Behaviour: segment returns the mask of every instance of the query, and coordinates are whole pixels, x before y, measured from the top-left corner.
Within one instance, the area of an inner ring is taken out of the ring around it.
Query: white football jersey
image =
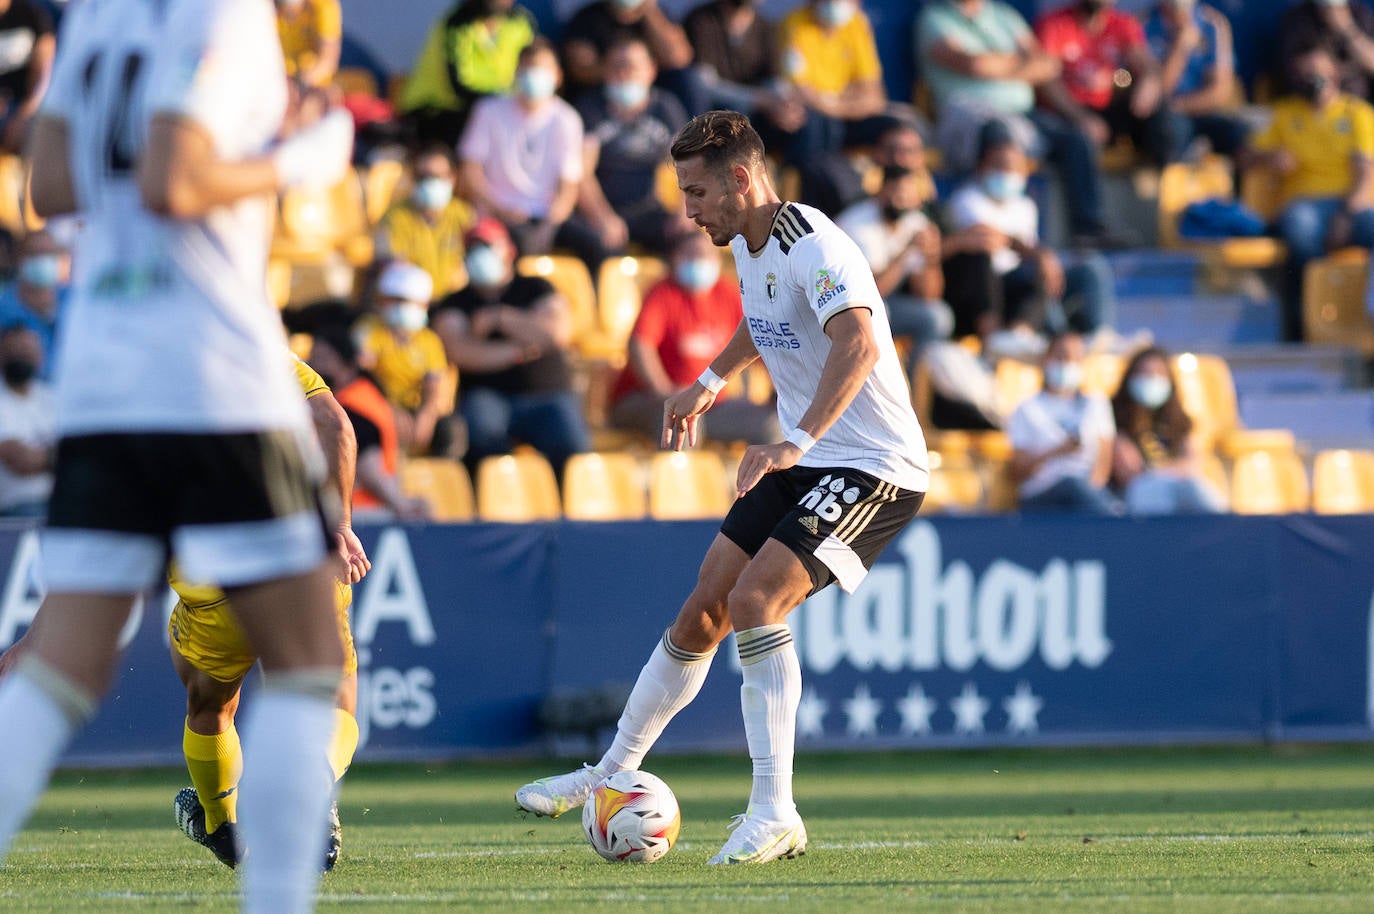
[[[779,418],[783,429],[794,429],[813,401],[832,342],[823,330],[828,319],[850,308],[868,308],[880,350],[879,361],[852,402],[799,463],[811,467],[846,467],[861,470],[906,490],[925,492],[928,486],[928,456],[923,434],[911,404],[909,388],[893,341],[885,307],[866,259],[856,244],[823,213],[809,206],[786,202],[775,215],[771,233],[762,251],[751,253],[742,234],[730,243],[739,275],[744,315],[754,343],[777,389]]]
[[[272,200],[265,196],[218,208],[200,222],[159,218],[142,207],[135,172],[154,115],[172,114],[204,130],[220,157],[234,161],[264,153],[278,133],[287,105],[286,79],[271,0],[85,0],[68,11],[42,113],[67,124],[72,179],[84,228],[74,250],[73,290],[59,341],[56,366],[59,431],[65,435],[118,431],[214,433],[304,426],[308,416],[288,362],[280,318],[266,295],[265,264],[272,226]]]

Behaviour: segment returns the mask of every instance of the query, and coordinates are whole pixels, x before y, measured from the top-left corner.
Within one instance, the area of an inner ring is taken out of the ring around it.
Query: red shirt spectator
[[[1105,20],[1100,31],[1090,31],[1077,3],[1041,18],[1036,27],[1037,35],[1046,52],[1062,61],[1061,79],[1075,100],[1091,109],[1102,110],[1109,106],[1116,88],[1115,77],[1118,70],[1126,70],[1132,52],[1147,48],[1143,27],[1133,16],[1115,9],[1104,9]]]
[[[705,293],[695,296],[677,282],[666,279],[653,286],[647,293],[631,336],[657,353],[674,391],[694,381],[724,347],[742,320],[741,297],[729,278],[722,277]],[[627,365],[622,371],[612,392],[613,402],[632,392],[650,390],[631,365]]]

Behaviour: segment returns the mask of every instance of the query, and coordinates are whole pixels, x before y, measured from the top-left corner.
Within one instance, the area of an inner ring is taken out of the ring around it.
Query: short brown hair
[[[746,115],[734,111],[714,110],[695,117],[680,130],[670,149],[670,154],[675,162],[701,156],[709,171],[723,171],[739,164],[751,169],[762,168],[764,161],[764,149],[762,141]]]

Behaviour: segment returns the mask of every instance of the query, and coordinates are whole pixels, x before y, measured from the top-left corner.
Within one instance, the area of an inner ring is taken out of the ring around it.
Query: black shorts
[[[798,466],[766,475],[755,487],[735,502],[721,526],[721,533],[753,557],[770,537],[788,546],[805,566],[813,582],[812,594],[838,580],[844,590],[851,593],[882,551],[917,514],[925,493],[906,490],[861,471],[848,468],[815,468]]]
[[[288,430],[222,434],[116,433],[64,437],[57,443],[54,484],[44,542],[44,570],[50,590],[132,592],[147,586],[161,574],[169,547],[176,552],[188,579],[232,586],[303,572],[322,560],[329,523],[320,495],[321,468],[316,447]]]

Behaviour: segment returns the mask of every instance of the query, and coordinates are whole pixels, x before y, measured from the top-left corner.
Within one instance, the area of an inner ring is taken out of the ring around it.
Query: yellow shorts
[[[171,615],[168,630],[172,646],[192,666],[219,682],[233,682],[245,675],[257,658],[224,599],[193,608],[180,598]],[[345,676],[357,673],[357,657],[349,624],[348,610],[352,599],[351,587],[336,580],[336,604],[341,638],[345,649]]]

